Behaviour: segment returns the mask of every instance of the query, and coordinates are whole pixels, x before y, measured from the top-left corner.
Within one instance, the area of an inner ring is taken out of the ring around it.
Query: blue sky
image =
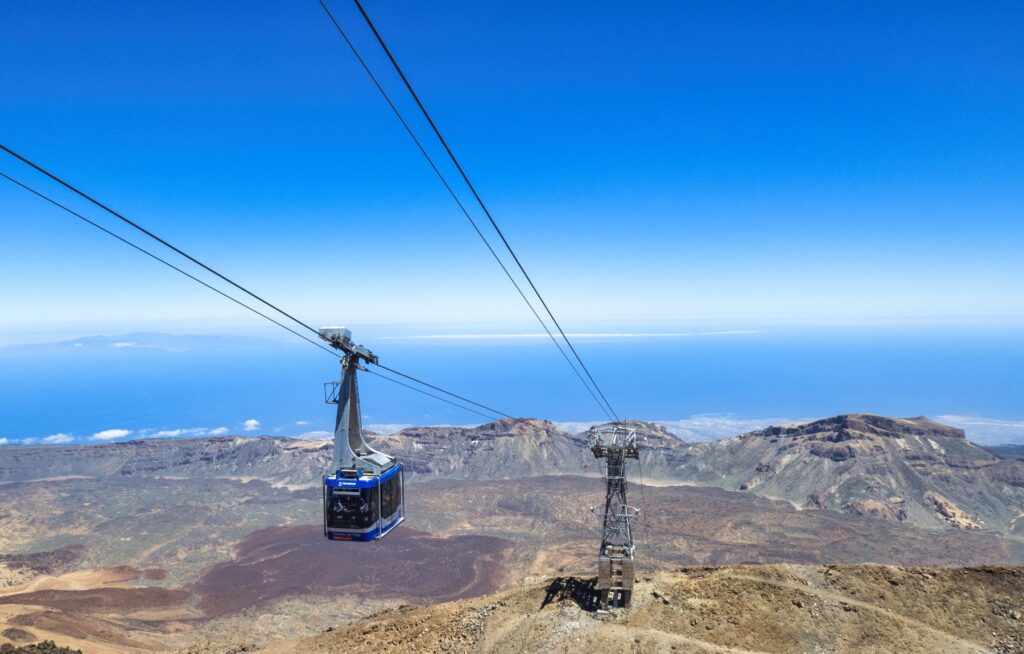
[[[1024,7],[1018,3],[586,3],[368,2],[370,11],[553,308],[571,330],[614,324],[636,328],[701,321],[731,327],[776,322],[1024,322]],[[310,2],[7,2],[0,5],[0,139],[308,320],[361,325],[527,323],[529,315],[314,3]],[[245,329],[257,319],[6,184],[0,186],[0,341],[44,330],[83,335],[103,331]],[[414,111],[350,3],[330,4],[410,119]],[[66,199],[70,198],[4,156],[0,169]]]

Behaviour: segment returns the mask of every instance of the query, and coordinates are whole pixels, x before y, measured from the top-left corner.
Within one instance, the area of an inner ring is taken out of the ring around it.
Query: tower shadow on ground
[[[546,595],[540,606],[541,610],[553,602],[571,601],[584,611],[595,612],[598,608],[596,585],[596,579],[592,578],[584,579],[573,577],[562,577],[552,580],[546,590]]]

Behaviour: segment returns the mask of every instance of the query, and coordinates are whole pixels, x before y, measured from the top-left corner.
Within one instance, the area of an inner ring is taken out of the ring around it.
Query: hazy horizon
[[[1020,8],[830,5],[750,5],[741,11],[712,3],[603,5],[590,12],[544,2],[431,4],[402,1],[368,7],[498,223],[619,413],[676,422],[697,415],[798,418],[860,411],[900,415],[975,416],[984,421],[1024,421],[1024,190],[1024,43]],[[510,413],[578,423],[603,417],[527,310],[315,3],[138,4],[55,2],[6,5],[0,11],[2,141],[311,325],[343,324],[401,370]],[[0,306],[2,439],[238,428],[251,419],[280,430],[304,420],[313,431],[331,422],[328,409],[316,404],[319,383],[337,374],[335,362],[236,306],[0,179]],[[221,334],[229,346],[177,353],[128,346],[64,357],[38,348],[36,357],[12,353],[21,344],[138,333]],[[353,6],[342,2],[335,14],[451,181],[459,179]],[[466,423],[467,413],[365,377],[366,423]],[[122,235],[137,234],[12,157],[2,155],[0,169]],[[216,287],[232,288],[172,254],[170,258]],[[467,202],[488,236],[499,243],[484,216]]]
[[[985,444],[1024,442],[1024,405],[1017,390],[1024,381],[1024,331],[1014,327],[875,328],[863,327],[688,331],[579,335],[576,341],[617,405],[627,407],[625,417],[660,422],[687,440],[717,439],[772,424],[862,412],[907,417],[925,415],[964,429],[972,440]],[[337,362],[293,338],[227,335],[184,335],[137,333],[0,347],[0,392],[11,401],[0,419],[0,437],[9,443],[90,442],[143,437],[234,434],[322,437],[332,428],[333,408],[322,404],[320,383],[337,377]],[[557,424],[581,426],[605,421],[557,363],[548,358],[552,343],[535,335],[427,334],[416,328],[403,336],[354,332],[357,340],[371,347],[384,362],[520,417],[550,419]],[[489,420],[365,375],[361,379],[365,425],[383,431],[407,425],[477,425]],[[626,376],[615,375],[616,357],[628,361]],[[54,399],[54,388],[72,395]]]

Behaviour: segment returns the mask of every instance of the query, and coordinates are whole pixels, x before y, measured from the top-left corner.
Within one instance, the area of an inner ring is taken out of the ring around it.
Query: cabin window
[[[381,517],[387,518],[393,515],[400,509],[402,500],[401,493],[401,476],[400,472],[381,484]]]
[[[336,529],[365,529],[373,526],[377,519],[377,488],[357,490],[335,490],[331,492],[327,518],[328,527]]]

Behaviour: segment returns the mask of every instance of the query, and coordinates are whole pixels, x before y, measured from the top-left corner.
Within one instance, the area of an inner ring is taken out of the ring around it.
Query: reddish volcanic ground
[[[309,594],[335,595],[344,594],[412,602],[442,602],[487,594],[496,591],[502,571],[501,562],[512,543],[496,537],[471,535],[442,538],[401,527],[379,542],[363,543],[327,541],[318,525],[268,527],[249,535],[237,548],[234,561],[215,566],[201,578],[193,590],[202,597],[199,606],[207,616],[216,617],[281,597]]]
[[[189,597],[189,593],[182,590],[155,588],[98,588],[87,590],[45,590],[21,593],[0,597],[0,604],[34,605],[69,611],[88,613],[109,613],[117,611],[127,611],[153,609],[163,609],[178,606],[184,606]]]

